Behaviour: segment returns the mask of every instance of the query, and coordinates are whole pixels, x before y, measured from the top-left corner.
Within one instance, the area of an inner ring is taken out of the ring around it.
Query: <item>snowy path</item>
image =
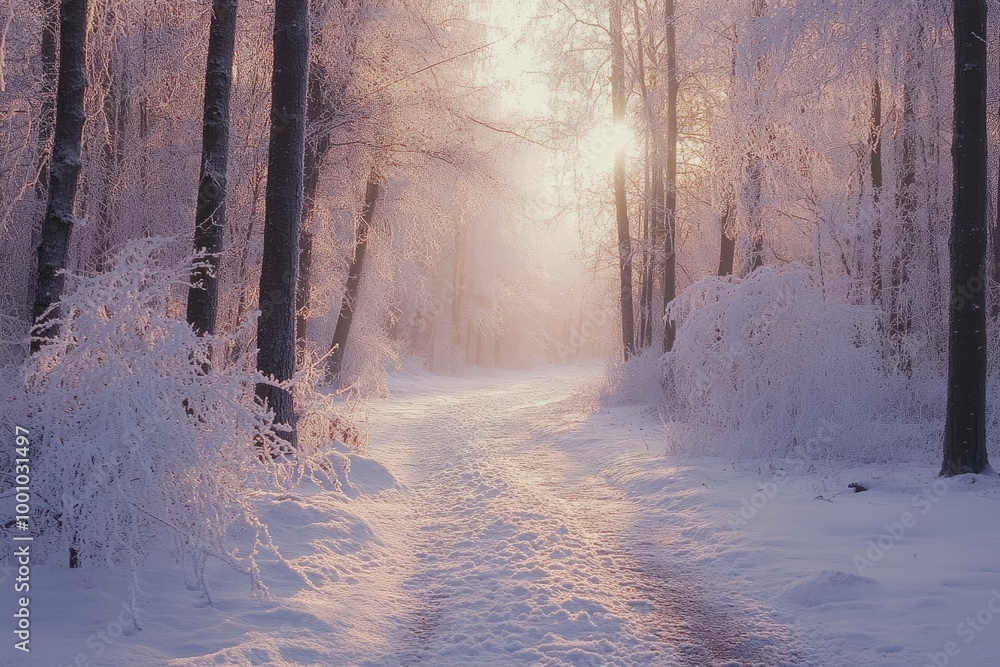
[[[266,493],[260,500],[261,513],[287,563],[265,553],[258,558],[272,596],[259,600],[249,595],[247,576],[214,560],[205,575],[213,598],[183,587],[183,573],[167,552],[157,549],[139,573],[141,631],[129,631],[120,619],[125,582],[108,572],[43,566],[32,576],[34,647],[27,662],[7,644],[0,651],[0,667],[146,667],[317,667],[639,665],[690,667],[832,666],[787,648],[795,642],[786,619],[762,602],[740,564],[748,556],[743,546],[711,553],[721,534],[743,539],[704,512],[712,502],[724,511],[739,506],[735,491],[723,495],[703,484],[703,470],[671,468],[657,452],[665,436],[635,410],[592,412],[580,390],[600,377],[599,367],[567,367],[473,378],[397,377],[391,398],[372,407],[373,432],[369,458],[352,456],[351,487],[346,495],[306,483],[292,493]]]
[[[731,610],[717,609],[700,601],[693,588],[668,572],[652,524],[644,524],[635,506],[600,476],[584,452],[573,452],[572,443],[586,436],[579,430],[587,416],[578,401],[580,370],[562,370],[553,375],[540,375],[445,393],[412,394],[385,405],[379,417],[392,427],[379,438],[400,462],[393,468],[405,484],[411,556],[403,586],[411,602],[395,642],[402,645],[370,664],[487,665],[760,665],[777,663],[744,640],[741,619]]]
[[[374,428],[368,457],[352,456],[351,485],[344,494],[307,482],[290,493],[263,493],[257,503],[285,562],[266,552],[258,557],[271,597],[254,598],[246,574],[212,559],[205,574],[211,595],[185,588],[183,574],[168,552],[156,548],[138,573],[141,631],[132,631],[122,616],[123,578],[101,570],[41,563],[31,574],[32,653],[26,658],[8,641],[0,645],[0,667],[323,667],[641,665],[688,667],[925,667],[981,667],[998,664],[1000,603],[996,526],[1000,479],[979,475],[940,481],[930,465],[916,464],[889,471],[870,466],[789,476],[740,468],[728,460],[663,454],[672,437],[638,406],[590,408],[584,386],[600,380],[600,367],[566,367],[470,378],[395,376],[392,397],[370,407]],[[0,599],[0,616],[11,619],[15,597],[9,589]],[[11,587],[12,562],[0,560],[0,584]],[[859,480],[871,490],[855,494],[846,484]]]

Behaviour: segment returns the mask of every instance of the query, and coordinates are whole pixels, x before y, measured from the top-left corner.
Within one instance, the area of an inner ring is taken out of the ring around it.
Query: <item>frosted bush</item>
[[[632,405],[660,405],[665,398],[663,391],[664,378],[661,363],[662,352],[658,346],[654,345],[643,349],[623,363],[619,360],[610,363],[606,366],[599,391],[601,405],[611,406]]]
[[[369,311],[362,309],[360,320],[356,322],[347,345],[342,368],[336,383],[336,389],[341,393],[356,397],[375,397],[382,398],[388,395],[388,380],[390,370],[399,368],[399,343],[391,339],[386,333],[384,327],[375,323]]]
[[[677,422],[688,425],[682,445],[694,450],[756,460],[787,456],[810,462],[841,458],[861,461],[899,460],[913,451],[913,438],[921,438],[909,392],[904,379],[885,365],[881,313],[873,308],[853,306],[823,293],[803,266],[794,264],[781,271],[763,267],[744,279],[709,277],[690,286],[671,305],[669,313],[679,324],[674,350],[663,358],[664,379]]]
[[[255,590],[264,590],[253,555],[271,542],[252,505],[257,485],[278,486],[288,469],[260,456],[261,447],[279,447],[269,428],[272,414],[255,404],[254,386],[260,379],[248,359],[237,359],[235,364],[221,362],[223,346],[240,335],[198,338],[187,324],[167,312],[170,294],[188,283],[189,265],[165,266],[157,259],[168,242],[149,239],[130,243],[115,259],[111,272],[93,277],[72,277],[73,289],[61,300],[60,335],[26,362],[24,380],[26,425],[34,433],[33,491],[40,514],[37,518],[48,556],[65,562],[71,548],[78,551],[81,565],[100,565],[132,573],[156,544],[169,548],[203,589],[202,571],[207,556],[215,556],[249,574]],[[239,541],[245,552],[230,544]],[[218,361],[206,370],[208,360]]]

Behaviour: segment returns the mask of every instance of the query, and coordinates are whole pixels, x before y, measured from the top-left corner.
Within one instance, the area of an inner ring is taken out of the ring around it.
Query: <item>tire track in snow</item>
[[[580,375],[576,373],[419,398],[392,419],[398,424],[391,447],[404,448],[409,462],[409,487],[414,519],[412,571],[403,585],[412,602],[397,654],[386,657],[386,664],[477,665],[633,665],[753,667],[799,663],[758,641],[751,641],[734,611],[717,609],[700,598],[695,589],[661,567],[653,527],[644,525],[634,504],[546,436],[538,425],[561,421]]]

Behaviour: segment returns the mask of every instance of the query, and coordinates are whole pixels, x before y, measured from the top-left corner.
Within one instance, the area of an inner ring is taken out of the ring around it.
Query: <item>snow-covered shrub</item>
[[[850,305],[822,291],[803,266],[793,264],[781,271],[762,267],[745,279],[709,277],[690,286],[671,305],[669,313],[678,323],[676,346],[663,360],[664,379],[677,422],[688,425],[680,447],[756,460],[787,456],[814,463],[835,457],[861,461],[898,460],[913,454],[912,438],[921,436],[912,397],[904,379],[886,364],[881,314],[875,309]]]
[[[623,363],[620,359],[610,363],[606,366],[599,391],[601,404],[609,406],[628,405],[661,405],[666,398],[664,394],[664,379],[661,363],[662,352],[658,346],[654,345],[643,349]]]
[[[294,396],[297,421],[298,450],[281,457],[291,466],[291,479],[293,483],[305,478],[318,485],[341,491],[349,479],[351,458],[344,451],[363,455],[367,447],[367,436],[348,415],[356,412],[359,402],[355,402],[349,410],[329,389],[325,377],[327,356],[317,357],[308,352],[299,363],[294,385]],[[345,445],[346,449],[335,446],[335,441]]]
[[[336,391],[356,397],[372,397],[383,398],[388,395],[389,371],[399,367],[399,342],[393,340],[386,334],[385,329],[376,319],[371,317],[373,308],[362,307],[347,345],[340,374],[336,383]]]
[[[250,574],[254,590],[263,590],[253,555],[271,541],[252,504],[256,486],[275,485],[288,476],[287,468],[259,455],[262,447],[278,447],[269,429],[270,414],[254,402],[254,385],[261,379],[247,358],[226,363],[220,350],[239,335],[200,338],[168,309],[171,295],[188,284],[189,265],[167,266],[157,259],[168,243],[162,239],[148,239],[129,243],[115,259],[111,272],[91,277],[75,276],[61,303],[59,336],[26,362],[24,413],[33,435],[32,490],[38,512],[38,526],[47,555],[65,562],[71,548],[77,551],[82,566],[99,565],[133,572],[153,546],[163,545],[190,568],[203,588],[200,573],[207,556],[215,556]]]

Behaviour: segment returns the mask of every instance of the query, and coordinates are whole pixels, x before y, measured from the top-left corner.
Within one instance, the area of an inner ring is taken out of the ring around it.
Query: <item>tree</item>
[[[732,201],[726,203],[725,211],[720,218],[720,240],[719,263],[717,271],[717,276],[729,276],[733,274],[736,244],[734,239],[731,235],[732,232],[730,226],[734,208]]]
[[[61,297],[65,284],[64,270],[74,221],[74,207],[78,178],[81,166],[81,146],[84,121],[84,93],[87,83],[85,54],[87,19],[87,0],[63,0],[60,9],[60,49],[53,148],[49,170],[48,201],[41,231],[41,241],[37,249],[37,281],[31,317],[38,327],[31,343],[32,353],[37,352],[45,340],[58,334],[58,324],[49,323],[59,315],[53,307]]]
[[[645,122],[645,146],[643,202],[640,218],[642,245],[642,265],[639,274],[639,322],[636,346],[643,348],[650,345],[653,337],[653,284],[657,277],[656,267],[662,266],[662,262],[657,260],[655,249],[650,246],[657,243],[663,231],[663,176],[661,134],[653,104],[652,95],[648,85],[645,63],[647,55],[644,46],[643,33],[645,27],[650,42],[649,57],[655,64],[655,44],[653,32],[640,21],[638,0],[633,0],[633,21],[636,34],[636,77],[639,85]]]
[[[615,157],[614,172],[614,185],[620,271],[620,302],[622,325],[622,335],[625,361],[634,353],[634,320],[632,296],[631,259],[631,244],[627,201],[624,150],[620,148]],[[611,78],[612,90],[613,117],[615,124],[620,126],[625,123],[624,51],[623,43],[621,7],[618,0],[612,0],[610,21],[612,44]]]
[[[215,334],[218,309],[218,281],[217,274],[225,226],[228,159],[230,98],[238,0],[213,0],[213,10],[210,28],[204,92],[202,140],[202,159],[200,171],[194,237],[195,252],[206,253],[203,263],[192,272],[187,307],[187,321],[198,334]]]
[[[762,93],[763,81],[767,78],[768,68],[764,56],[755,53],[751,76],[754,118],[749,132],[751,143],[747,156],[744,195],[749,238],[741,266],[741,275],[744,277],[764,264],[765,234],[762,201],[764,194],[764,161],[763,150],[765,146],[769,147],[767,121],[764,116],[764,101]],[[751,23],[754,27],[754,41],[761,41],[765,36],[763,20],[767,9],[767,0],[753,0],[751,7]]]
[[[264,247],[259,288],[260,313],[257,330],[257,366],[259,371],[279,382],[289,381],[295,372],[295,303],[299,248],[299,231],[303,201],[304,150],[310,31],[309,0],[276,0],[273,39],[270,129],[265,207]],[[256,390],[257,397],[275,412],[275,422],[291,429],[282,435],[292,447],[297,446],[294,409],[291,394],[287,389],[268,383],[258,383]]]
[[[40,156],[35,185],[36,195],[41,199],[46,196],[49,173],[50,148],[49,143],[52,138],[55,121],[55,102],[59,68],[57,43],[59,38],[59,28],[60,12],[58,0],[42,0],[43,24],[40,51],[42,63],[42,95],[39,128],[39,136]]]
[[[674,0],[665,1],[667,105],[666,169],[664,195],[664,263],[663,272],[664,308],[672,301],[676,294],[676,231],[678,123],[677,114],[678,81],[676,55],[676,32],[675,25],[676,17]],[[664,328],[663,351],[668,352],[672,349],[675,336],[675,322],[667,321]]]
[[[955,59],[953,160],[953,203],[950,245],[952,298],[950,306],[948,385],[942,476],[984,472],[988,467],[985,432],[987,348],[984,278],[987,243],[986,205],[987,187],[986,75],[987,71],[986,26],[986,0],[955,0]]]
[[[325,88],[328,84],[326,67],[315,59],[309,66],[307,114],[307,137],[304,160],[304,197],[300,236],[300,261],[296,299],[296,335],[299,346],[305,343],[310,296],[313,247],[313,234],[310,228],[315,209],[316,198],[318,194],[322,164],[331,144],[330,132],[323,122],[327,104]],[[316,46],[322,42],[319,32],[316,37]]]
[[[305,343],[310,301],[313,249],[314,242],[311,228],[316,206],[323,163],[331,147],[331,107],[337,104],[345,91],[347,79],[342,82],[333,99],[329,90],[331,77],[327,67],[318,56],[323,43],[323,29],[325,21],[313,15],[311,52],[308,79],[305,156],[304,161],[304,196],[300,234],[300,262],[296,298],[296,338],[300,349]],[[341,0],[341,5],[346,10],[347,0]],[[358,38],[355,32],[354,41]]]
[[[905,344],[912,327],[912,306],[907,288],[911,280],[911,268],[916,247],[918,197],[917,161],[918,145],[916,111],[916,80],[923,68],[923,25],[917,22],[911,42],[904,55],[902,100],[900,169],[895,204],[900,223],[899,243],[891,261],[888,311],[889,317],[889,340],[897,365],[906,373],[910,372],[912,363]]]
[[[731,183],[727,183],[723,188],[722,196],[724,207],[720,220],[719,262],[717,272],[717,276],[729,276],[733,275],[736,251],[735,222],[736,205],[734,191]],[[737,61],[737,35],[735,29],[731,27],[724,32],[729,38],[731,52],[728,87],[731,96],[736,89]]]
[[[332,379],[338,377],[342,367],[345,349],[349,336],[357,303],[368,243],[380,190],[378,173],[372,168],[366,186],[364,205],[357,224],[353,253],[336,328],[331,344],[327,375]]]
[[[878,63],[878,51],[881,47],[878,32],[876,32],[876,40],[872,47],[873,53],[871,109],[871,125],[868,145],[870,156],[870,177],[872,188],[872,198],[876,213],[872,220],[872,251],[870,283],[870,296],[872,304],[881,305],[883,291],[882,270],[882,256],[881,221],[878,214],[878,208],[884,183],[882,151],[882,108],[883,104]]]

